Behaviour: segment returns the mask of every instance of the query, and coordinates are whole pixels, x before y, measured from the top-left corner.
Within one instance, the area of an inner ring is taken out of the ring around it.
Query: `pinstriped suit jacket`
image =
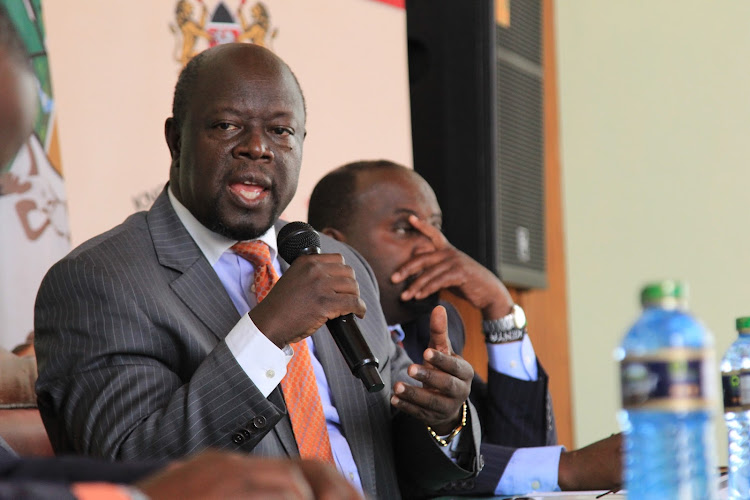
[[[177,217],[164,190],[149,211],[131,215],[124,223],[80,246],[50,269],[40,288],[35,307],[36,350],[39,364],[38,404],[54,450],[120,459],[147,459],[177,457],[208,447],[230,448],[271,456],[296,456],[298,452],[279,387],[265,399],[230,353],[224,339],[240,317],[214,271]],[[368,312],[359,325],[378,359],[386,390],[370,395],[350,372],[325,326],[313,335],[317,351],[366,493],[375,498],[399,498],[393,455],[427,464],[398,472],[398,479],[410,494],[432,490],[444,483],[469,477],[480,469],[479,426],[474,407],[468,442],[474,447],[460,460],[465,470],[447,459],[418,421],[391,409],[389,398],[394,381],[407,379],[405,369],[411,362],[402,349],[393,346],[379,305],[377,285],[369,267],[355,251],[329,238],[322,237],[322,252],[340,252],[356,274]]]
[[[523,381],[489,369],[487,382],[475,375],[472,386],[471,399],[475,405],[481,420],[484,435],[481,450],[485,465],[480,474],[475,478],[452,483],[447,486],[447,490],[476,494],[493,494],[513,454],[518,447],[530,447],[554,445],[557,441],[557,437],[548,385],[548,377],[541,364],[537,360],[538,376],[537,381]],[[425,314],[402,326],[405,333],[404,348],[415,362],[421,363],[423,352],[429,343],[429,315]],[[449,302],[440,302],[447,309],[449,335],[454,351],[461,354],[465,344],[465,328],[458,312]]]

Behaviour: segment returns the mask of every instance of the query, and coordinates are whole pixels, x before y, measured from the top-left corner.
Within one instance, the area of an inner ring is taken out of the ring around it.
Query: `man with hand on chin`
[[[515,304],[503,283],[487,269],[450,244],[440,230],[442,214],[434,192],[423,178],[413,170],[386,160],[351,162],[330,172],[314,188],[309,205],[308,220],[316,229],[354,247],[371,265],[378,281],[382,308],[394,335],[414,361],[420,363],[429,339],[429,313],[438,302],[438,292],[447,289],[467,300],[481,312],[489,362],[487,383],[476,376],[472,384],[471,397],[482,419],[483,439],[481,451],[486,466],[476,479],[464,483],[463,491],[478,494],[527,494],[535,491],[601,489],[617,488],[621,480],[621,438],[617,435],[569,453],[557,445],[547,376],[538,360],[527,332],[523,310]],[[465,342],[463,323],[456,310],[446,302],[450,339],[454,349],[460,353]]]

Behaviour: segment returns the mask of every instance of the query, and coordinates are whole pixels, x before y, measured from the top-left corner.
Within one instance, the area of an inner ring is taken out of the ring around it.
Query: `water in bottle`
[[[616,352],[616,359],[620,362],[622,407],[619,417],[625,437],[624,478],[628,498],[642,500],[652,499],[709,500],[716,498],[716,464],[712,416],[715,394],[714,385],[713,340],[709,331],[687,311],[686,288],[681,282],[663,281],[645,286],[641,293],[642,313],[628,332]]]
[[[724,406],[724,415],[728,433],[728,466],[729,470],[727,496],[728,500],[750,499],[750,317],[741,317],[736,320],[736,326],[739,336],[727,351],[723,358],[720,366],[722,377],[722,382]]]

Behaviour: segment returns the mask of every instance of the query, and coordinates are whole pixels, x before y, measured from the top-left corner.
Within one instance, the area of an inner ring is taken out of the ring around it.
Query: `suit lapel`
[[[284,418],[274,427],[274,431],[285,449],[288,455],[292,456],[299,455],[299,452],[295,437],[291,426],[291,422],[283,398],[283,393],[279,384],[269,397],[274,403],[285,409],[286,414]],[[279,262],[282,274],[290,267],[283,259],[279,258]],[[279,231],[285,223],[278,221],[275,225],[277,235]]]
[[[343,434],[349,445],[365,491],[375,491],[376,487],[374,479],[375,464],[374,449],[372,445],[374,439],[367,412],[368,405],[367,394],[360,380],[353,376],[328,329],[325,325],[313,335],[317,358],[321,361],[327,379],[331,397],[339,416]]]
[[[349,445],[365,491],[376,491],[375,478],[375,463],[374,450],[372,444],[374,440],[367,412],[368,405],[367,394],[362,384],[351,372],[326,326],[323,326],[312,335],[316,355],[325,372],[332,400],[339,415],[343,434]],[[282,274],[290,267],[283,259],[279,259]],[[286,222],[279,220],[276,224],[277,234]]]
[[[160,265],[173,269],[179,273],[170,285],[174,292],[212,333],[219,339],[223,339],[239,319],[239,315],[215,272],[189,234],[172,207],[165,188],[147,215],[148,225]]]

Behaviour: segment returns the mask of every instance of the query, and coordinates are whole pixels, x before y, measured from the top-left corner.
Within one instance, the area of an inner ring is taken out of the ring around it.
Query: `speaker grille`
[[[406,0],[409,61],[412,137],[415,170],[425,177],[435,191],[444,213],[443,230],[454,245],[499,275],[506,284],[519,288],[547,287],[544,209],[544,179],[541,29],[541,0],[510,0],[510,27],[496,26],[494,0]]]
[[[497,26],[496,77],[497,126],[497,191],[496,218],[500,226],[498,233],[500,254],[499,274],[507,282],[523,287],[546,287],[546,263],[544,201],[543,99],[543,72],[541,66],[541,2],[515,1],[511,3],[511,27]]]
[[[510,23],[508,27],[498,26],[496,32],[497,47],[502,47],[520,56],[537,65],[541,65],[541,10],[542,6],[540,0],[512,0],[510,7]]]

